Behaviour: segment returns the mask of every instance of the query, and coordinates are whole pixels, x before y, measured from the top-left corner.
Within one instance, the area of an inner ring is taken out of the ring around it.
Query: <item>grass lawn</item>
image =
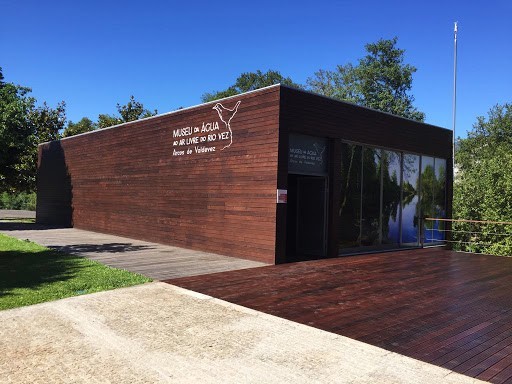
[[[79,295],[135,285],[151,281],[151,279],[141,275],[109,267],[88,259],[58,252],[28,241],[23,241],[0,234],[0,310],[34,304]]]

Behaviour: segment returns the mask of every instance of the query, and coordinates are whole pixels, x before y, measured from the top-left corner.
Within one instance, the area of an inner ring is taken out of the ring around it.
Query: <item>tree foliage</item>
[[[115,115],[105,114],[99,114],[97,124],[98,128],[103,129],[101,128],[106,128],[123,123],[124,121],[119,117],[113,116]]]
[[[458,150],[456,154],[456,164],[458,171],[454,185],[454,217],[464,219],[498,221],[512,221],[512,176],[510,172],[512,168],[512,104],[507,103],[502,105],[497,105],[491,108],[486,119],[482,116],[478,118],[467,138],[459,140]],[[502,255],[512,255],[512,225],[483,225],[466,223],[456,225],[454,236],[455,240],[460,241],[459,249]],[[499,233],[508,233],[510,236],[495,235]],[[472,244],[463,244],[468,241]]]
[[[35,98],[29,96],[31,89],[5,82],[1,68],[0,69],[0,192],[10,192],[31,191],[35,190],[35,178],[37,162],[37,144],[59,138],[59,132],[63,127],[65,119],[65,104],[60,102],[54,110],[45,103],[37,108]]]
[[[29,119],[32,125],[32,129],[35,134],[36,144],[60,139],[60,132],[64,127],[66,120],[66,114],[65,109],[66,105],[63,101],[57,105],[55,109],[48,106],[46,102],[43,102],[43,105],[39,107],[34,107],[29,113]]]
[[[365,46],[367,53],[356,65],[350,63],[345,65],[338,65],[335,70],[320,70],[307,80],[308,89],[315,93],[379,110],[419,121],[424,121],[425,115],[413,106],[414,97],[409,93],[412,87],[413,74],[417,69],[409,64],[404,64],[404,56],[405,50],[397,48],[398,37],[388,40],[381,39],[374,43],[370,43]]]
[[[143,104],[137,101],[132,95],[126,105],[117,104],[117,110],[120,116],[99,115],[97,123],[85,117],[76,123],[70,122],[65,126],[66,121],[65,102],[60,102],[54,109],[45,103],[36,106],[36,99],[30,96],[31,89],[10,83],[5,82],[2,70],[0,67],[0,193],[4,192],[9,193],[31,192],[35,190],[35,182],[37,167],[38,144],[62,138],[61,133],[63,137],[67,137],[101,128],[156,115],[157,111],[150,111],[144,108]]]
[[[29,111],[34,107],[35,100],[27,95],[31,89],[12,84],[1,82],[0,87],[0,191],[14,191],[22,189],[27,183],[23,160],[27,158],[28,153],[27,149],[31,144],[31,125],[28,118]]]
[[[68,137],[92,131],[97,129],[97,123],[86,117],[84,117],[76,123],[69,121],[67,126],[63,132],[62,137]]]
[[[201,98],[203,102],[208,102],[227,97],[273,85],[278,84],[293,86],[301,89],[301,85],[294,83],[291,78],[282,76],[279,71],[269,70],[264,73],[259,70],[255,72],[249,72],[243,73],[236,79],[235,83],[226,89],[221,91],[217,91],[203,94]]]
[[[117,103],[116,107],[119,114],[119,116],[104,114],[100,114],[98,117],[98,122],[97,124],[99,128],[104,128],[123,123],[137,120],[153,116],[158,113],[156,109],[153,111],[144,108],[144,105],[140,102],[136,101],[133,94],[127,104],[123,105]]]
[[[3,191],[5,192],[0,193],[0,209],[19,210],[30,210],[34,211],[36,208],[36,192],[21,192],[13,194]]]

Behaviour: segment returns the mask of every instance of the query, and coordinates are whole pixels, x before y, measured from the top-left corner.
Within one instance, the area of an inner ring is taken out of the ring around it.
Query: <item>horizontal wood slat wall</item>
[[[300,92],[286,87],[281,87],[281,128],[289,132],[301,133],[316,136],[333,138],[386,148],[423,154],[445,158],[451,158],[452,152],[452,132],[446,129],[402,118],[388,114],[304,92]]]
[[[221,101],[226,108],[233,108],[238,100],[242,101],[231,123],[233,143],[221,152],[219,143],[214,153],[197,153],[181,156],[173,156],[173,130],[190,126],[201,126],[203,122],[218,122],[221,132],[225,132],[226,125],[220,120],[213,103],[116,127],[41,145],[39,150],[37,222],[69,224],[69,200],[60,197],[70,193],[72,200],[72,225],[78,228],[114,234],[272,263],[275,259],[276,202],[279,114],[279,86]],[[55,167],[60,167],[60,172],[54,173]]]

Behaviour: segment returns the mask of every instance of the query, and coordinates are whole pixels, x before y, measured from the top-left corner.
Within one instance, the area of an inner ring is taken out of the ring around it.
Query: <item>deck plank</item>
[[[0,223],[0,232],[23,240],[28,239],[42,245],[70,254],[80,255],[112,267],[123,269],[142,274],[156,280],[161,280],[180,277],[205,274],[268,265],[264,263],[194,250],[187,249],[111,235],[87,231],[74,228],[52,228],[29,223]]]
[[[493,382],[511,382],[512,372],[512,258],[452,252],[441,248],[425,248],[296,263],[169,280],[167,282],[257,310],[349,337],[421,360],[445,367],[464,374]]]

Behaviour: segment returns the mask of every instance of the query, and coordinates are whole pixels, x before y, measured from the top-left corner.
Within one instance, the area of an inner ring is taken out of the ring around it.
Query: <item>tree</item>
[[[263,74],[259,69],[255,72],[249,72],[243,73],[236,79],[235,84],[222,91],[217,91],[203,94],[201,98],[202,102],[208,102],[246,92],[277,84],[281,84],[291,86],[298,88],[302,88],[301,85],[294,83],[290,77],[284,77],[277,71],[269,70]]]
[[[123,120],[120,118],[112,115],[106,114],[99,114],[98,117],[98,123],[97,121],[98,128],[103,129],[101,128],[106,128],[123,123]]]
[[[97,124],[88,118],[84,117],[76,123],[69,121],[67,126],[64,131],[62,135],[64,137],[68,137],[96,130],[97,128]]]
[[[117,103],[116,107],[120,117],[106,114],[100,114],[98,117],[98,124],[97,124],[99,128],[104,128],[123,123],[137,120],[153,116],[158,113],[156,109],[153,112],[149,110],[144,108],[143,104],[135,100],[133,94],[130,99],[126,105],[121,105]]]
[[[35,191],[36,183],[37,164],[38,156],[38,144],[60,139],[60,132],[64,127],[66,119],[65,106],[65,102],[62,101],[54,108],[49,107],[45,101],[42,106],[32,108],[29,112],[28,117],[31,127],[30,144],[26,151],[25,156],[21,157],[20,172],[20,176],[24,176],[24,186],[23,190],[28,191]]]
[[[23,158],[27,157],[27,150],[32,144],[31,138],[32,128],[28,116],[30,110],[34,107],[35,99],[27,95],[31,89],[4,82],[2,73],[0,85],[0,192],[6,191],[11,192],[18,190],[23,190],[28,181],[26,176],[22,170]]]
[[[59,138],[59,130],[63,128],[65,117],[65,105],[62,101],[55,110],[44,103],[39,107],[35,107],[36,99],[29,96],[31,89],[10,83],[5,83],[1,67],[0,70],[0,192],[10,192],[33,191],[35,187],[35,178],[37,166],[37,144]]]
[[[143,104],[135,100],[132,94],[128,103],[124,105],[117,104],[117,109],[123,120],[125,122],[133,121],[153,116],[157,114],[157,109],[152,112],[144,108]]]
[[[370,43],[365,46],[368,55],[359,60],[358,65],[349,64],[337,66],[336,70],[320,70],[307,80],[307,88],[312,92],[390,113],[419,121],[424,121],[425,115],[413,106],[414,98],[409,93],[412,87],[412,76],[416,69],[413,65],[404,64],[404,55],[405,51],[396,47],[398,37],[388,40],[381,39],[374,43]]]
[[[507,103],[502,105],[497,105],[491,108],[487,118],[480,116],[469,133],[467,138],[458,140],[458,149],[456,153],[456,163],[458,171],[454,185],[454,217],[462,219],[500,221],[512,221],[512,178],[509,172],[512,167],[512,104]],[[501,233],[512,233],[512,227],[500,225],[477,226],[473,224],[466,223],[454,225],[454,229],[461,232],[454,232],[454,239],[461,242],[458,248],[476,252],[481,252],[504,255],[512,255],[512,236],[495,235]],[[473,244],[462,244],[469,241]]]
[[[65,109],[66,105],[64,101],[58,103],[56,108],[54,109],[48,106],[44,101],[42,106],[32,108],[29,113],[29,119],[32,126],[32,130],[34,137],[34,142],[36,145],[41,143],[61,139],[60,132],[64,127],[66,116]]]
[[[473,129],[469,132],[467,138],[458,140],[456,161],[458,169],[463,173],[470,172],[473,167],[481,162],[482,154],[491,155],[495,147],[499,147],[512,148],[512,104],[506,103],[502,105],[496,105],[491,108],[488,113],[488,120],[483,116],[477,117],[477,122],[473,125]]]

